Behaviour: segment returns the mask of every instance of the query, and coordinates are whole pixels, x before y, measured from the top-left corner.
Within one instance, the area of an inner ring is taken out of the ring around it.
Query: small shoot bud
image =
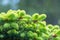
[[[0,34],[0,38],[4,38],[4,35]]]
[[[9,23],[5,23],[3,26],[3,27],[5,30],[10,28],[10,24]]]
[[[39,17],[40,22],[41,21],[45,19],[46,19],[47,15],[46,17],[46,14],[41,14]]]
[[[53,26],[52,24],[48,24],[47,26],[50,30],[51,28],[52,30]]]
[[[19,33],[14,29],[10,30],[7,32],[9,35],[17,35]]]
[[[32,15],[32,20],[38,20],[39,16],[39,15],[40,14],[36,13]]]
[[[12,13],[7,15],[9,21],[10,20],[17,20],[18,16],[16,13]]]
[[[30,19],[31,21],[31,16],[29,15],[25,15],[23,20],[29,21]]]
[[[57,29],[56,35],[60,37],[60,28],[58,31]]]
[[[20,34],[20,37],[24,38],[26,34],[24,32]]]
[[[26,15],[26,12],[23,10],[18,10],[17,12],[20,18],[21,17]]]
[[[18,30],[19,30],[19,25],[17,23],[13,22],[12,24],[11,22],[11,28]]]

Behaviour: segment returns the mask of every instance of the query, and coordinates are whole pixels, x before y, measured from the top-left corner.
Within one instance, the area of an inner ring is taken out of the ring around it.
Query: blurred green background
[[[53,25],[58,24],[60,25],[60,0],[0,0],[0,12],[6,12],[10,9],[17,10],[18,9],[22,9],[26,11],[28,15],[29,13],[31,15],[35,13],[40,13],[40,14],[44,13],[47,14],[47,19],[46,20],[48,24],[55,24]]]

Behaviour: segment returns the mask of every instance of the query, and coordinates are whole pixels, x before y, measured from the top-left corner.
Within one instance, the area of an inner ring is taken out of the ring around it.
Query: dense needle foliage
[[[2,12],[0,15],[0,40],[60,40],[60,29],[58,25],[52,25],[50,24],[46,25],[46,21],[43,20],[46,19],[47,16],[44,14],[40,14],[36,13],[31,16],[32,15],[25,14],[27,13],[23,10],[10,10],[6,13]]]

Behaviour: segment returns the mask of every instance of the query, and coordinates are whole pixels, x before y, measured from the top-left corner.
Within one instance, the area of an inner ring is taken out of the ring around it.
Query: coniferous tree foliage
[[[48,24],[47,26],[46,21],[43,20],[46,19],[47,15],[46,17],[46,14],[41,14],[35,13],[31,16],[32,15],[26,14],[27,13],[23,10],[10,10],[6,13],[2,12],[0,15],[0,40],[60,40],[60,29],[58,25],[56,25]]]

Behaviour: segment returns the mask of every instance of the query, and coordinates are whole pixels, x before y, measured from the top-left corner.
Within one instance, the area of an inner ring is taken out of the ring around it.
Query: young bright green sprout
[[[33,38],[34,36],[33,37],[33,33],[34,32],[30,31],[26,33],[28,34],[26,35],[30,38]]]
[[[59,36],[60,38],[60,29],[58,30],[56,31],[58,32],[55,32],[57,36]]]
[[[24,32],[20,34],[20,37],[24,38],[26,35]]]
[[[46,19],[47,15],[46,17],[46,14],[42,14],[39,16],[39,20],[43,20]]]
[[[33,33],[33,37],[37,39],[38,35],[37,33]]]
[[[7,11],[7,14],[13,12],[15,10],[11,10],[11,9]]]
[[[3,14],[0,14],[0,21],[4,20],[5,18]]]
[[[15,35],[19,34],[17,33],[19,32],[14,29],[7,31],[8,34],[12,36]]]
[[[27,21],[31,20],[31,16],[30,15],[26,15],[22,18],[25,18],[23,20]]]
[[[53,26],[52,24],[48,24],[47,26],[50,30],[51,28],[52,30]]]
[[[8,19],[7,18],[6,13],[2,12],[1,11],[0,17],[4,20]]]
[[[58,25],[54,25],[54,29],[59,29],[60,27]]]
[[[5,23],[3,26],[3,27],[5,30],[10,29],[10,24],[9,23]]]
[[[7,15],[8,20],[17,20],[18,19],[18,15],[16,11],[9,10],[6,15]]]
[[[13,29],[19,30],[19,25],[17,23],[13,22],[12,22],[10,26],[11,26],[12,30]]]
[[[36,13],[32,15],[32,20],[38,20],[39,19],[39,15],[40,14]]]
[[[27,13],[23,10],[18,10],[17,13],[19,16],[20,17],[27,15],[25,14]]]
[[[10,13],[12,14],[7,14],[8,16],[7,15],[8,19],[9,20],[17,20],[18,19],[18,15],[15,13]]]
[[[0,38],[4,38],[4,35],[0,34]]]

